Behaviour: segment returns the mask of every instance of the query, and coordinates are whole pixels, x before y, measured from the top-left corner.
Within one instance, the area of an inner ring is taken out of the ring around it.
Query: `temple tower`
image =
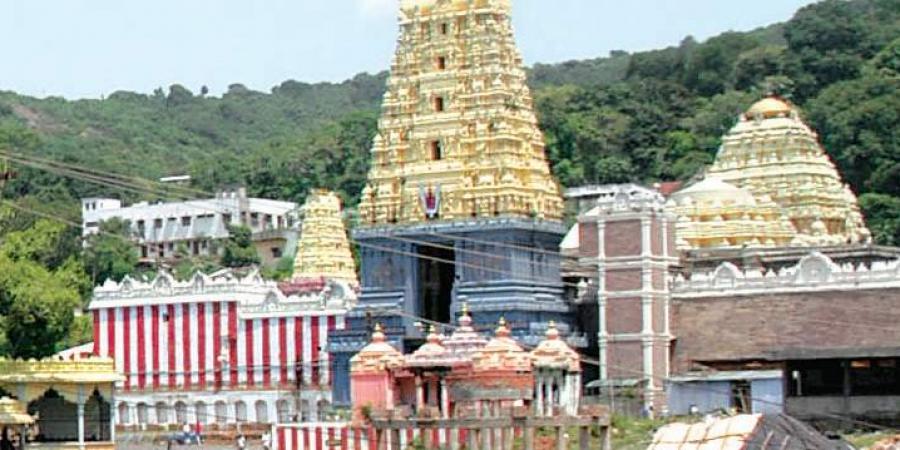
[[[358,282],[355,266],[342,216],[341,202],[337,195],[327,190],[316,190],[310,193],[302,209],[304,217],[302,227],[302,233],[298,244],[293,276],[293,280],[316,279],[328,279],[344,281],[356,286]]]
[[[373,147],[371,167],[359,209],[360,222],[353,234],[360,247],[363,292],[359,306],[350,319],[350,330],[339,337],[342,350],[351,354],[367,343],[370,318],[377,315],[390,341],[399,342],[408,352],[422,342],[424,329],[416,326],[416,316],[446,324],[467,300],[477,326],[487,326],[505,315],[516,338],[537,345],[551,320],[557,321],[564,336],[571,334],[570,308],[562,299],[558,246],[565,231],[561,222],[563,206],[559,186],[551,175],[520,56],[513,39],[510,0],[402,0],[399,10],[400,35]],[[338,385],[335,393],[340,400],[343,388]]]
[[[747,189],[756,197],[769,197],[781,208],[796,230],[796,237],[792,245],[820,246],[867,243],[871,236],[865,225],[854,194],[842,180],[835,166],[819,143],[817,134],[802,121],[799,110],[785,101],[771,96],[758,102],[740,116],[738,124],[723,137],[723,143],[715,162],[707,174],[739,188]]]

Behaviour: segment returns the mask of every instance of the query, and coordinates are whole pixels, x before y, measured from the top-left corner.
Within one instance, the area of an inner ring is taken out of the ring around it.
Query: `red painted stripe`
[[[254,339],[253,326],[253,320],[245,320],[245,327],[246,359],[246,365],[247,381],[249,386],[255,386],[255,381],[254,352],[253,337]]]
[[[160,341],[159,306],[154,304],[151,308],[152,321],[151,328],[151,343],[153,352],[152,359],[152,385],[154,389],[159,388],[160,384],[160,352],[159,343]]]
[[[319,426],[315,430],[315,449],[323,449],[323,437],[322,430]]]
[[[282,428],[278,430],[278,449],[281,450],[285,450],[286,448],[286,437],[285,435],[288,430]]]
[[[328,428],[327,431],[327,438],[325,444],[327,446],[335,440],[335,429],[333,428]],[[326,448],[331,448],[330,446]]]
[[[181,369],[176,366],[176,341],[175,314],[175,305],[168,305],[167,309],[168,319],[168,337],[168,376],[169,380],[168,384],[170,388],[176,386],[176,373]]]
[[[288,380],[287,369],[288,365],[287,356],[287,318],[279,318],[278,328],[279,356],[280,377],[279,377],[281,385],[288,385]]]
[[[213,307],[212,317],[213,323],[213,360],[216,368],[214,371],[214,384],[216,388],[221,388],[222,383],[221,350],[221,303],[213,303],[212,307]]]
[[[197,363],[198,375],[198,382],[201,389],[206,387],[206,314],[206,305],[200,302],[197,306],[197,315],[198,343],[198,359]]]
[[[341,429],[341,440],[342,450],[351,450],[350,446],[349,437],[349,429],[345,427]]]
[[[107,356],[115,359],[115,326],[116,318],[114,309],[105,309],[106,316],[107,322],[107,337],[108,341],[107,350]]]
[[[303,437],[304,449],[310,450],[310,440],[309,429],[304,427],[303,432]]]
[[[293,319],[295,324],[294,330],[295,338],[294,346],[295,344],[295,361],[292,362],[295,364],[295,377],[301,377],[300,379],[295,379],[295,381],[302,383],[302,372],[304,370],[303,365],[305,361],[304,355],[302,354],[303,328],[303,319],[299,317]]]
[[[319,369],[320,365],[319,356],[319,328],[321,317],[311,317],[311,352],[310,359],[311,363],[312,385],[319,385]]]
[[[190,327],[191,325],[190,304],[181,304],[182,314],[182,343],[183,361],[184,365],[181,369],[184,374],[184,388],[189,389],[192,383],[191,378],[192,365],[191,356],[191,349],[192,343],[190,337]]]
[[[144,325],[144,307],[139,305],[136,309],[137,327],[137,354],[138,388],[143,389],[146,384],[146,362],[145,341],[146,337],[144,331],[145,330]]]
[[[362,445],[362,435],[364,431],[363,429],[359,428],[355,430],[354,437],[354,450],[363,450]]]
[[[262,331],[261,335],[262,345],[262,362],[263,382],[263,386],[268,387],[271,385],[271,356],[270,323],[268,318],[266,318],[261,320]]]
[[[409,445],[413,442],[415,438],[414,431],[413,429],[408,429],[406,430],[407,436],[407,445]]]
[[[299,430],[295,428],[292,428],[291,435],[292,444],[291,447],[294,450],[298,450],[299,448]]]
[[[374,427],[369,426],[371,427],[368,427],[368,438],[369,450],[377,450],[376,433]]]
[[[231,302],[228,306],[228,329],[230,369],[230,385],[234,386],[238,384],[238,370],[237,366],[238,362],[237,339],[237,302]]]
[[[437,429],[431,429],[431,434],[432,448],[437,448],[439,445],[439,430]]]
[[[125,380],[124,389],[128,392],[131,388],[130,384],[131,370],[130,358],[131,354],[130,343],[131,339],[130,332],[130,326],[131,312],[132,308],[123,308],[123,357]]]
[[[93,353],[96,357],[100,355],[100,310],[93,310],[93,344]]]

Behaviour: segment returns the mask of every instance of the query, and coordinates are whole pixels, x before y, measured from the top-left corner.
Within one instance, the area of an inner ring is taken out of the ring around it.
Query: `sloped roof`
[[[787,415],[741,415],[713,420],[696,424],[676,423],[665,426],[658,430],[648,450],[769,450],[776,448],[783,450],[839,450],[847,447],[839,441],[830,440],[808,425]]]

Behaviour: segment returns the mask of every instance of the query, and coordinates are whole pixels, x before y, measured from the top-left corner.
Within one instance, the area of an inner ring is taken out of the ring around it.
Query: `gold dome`
[[[764,118],[771,118],[783,116],[787,117],[796,109],[786,101],[773,96],[772,97],[768,97],[757,102],[746,112],[746,117],[749,119],[753,119],[757,117]]]

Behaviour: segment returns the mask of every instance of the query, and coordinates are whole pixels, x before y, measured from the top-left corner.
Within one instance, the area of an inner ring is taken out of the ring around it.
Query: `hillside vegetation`
[[[691,179],[713,160],[722,135],[733,125],[738,114],[766,93],[776,93],[798,104],[859,198],[871,228],[880,243],[900,245],[900,35],[900,0],[827,0],[801,9],[790,21],[753,31],[724,33],[701,43],[687,36],[678,46],[631,54],[619,51],[601,58],[550,65],[538,64],[529,71],[541,125],[546,134],[548,157],[559,180],[567,187],[590,183],[642,182]],[[198,189],[211,191],[228,184],[245,184],[253,195],[301,202],[312,187],[336,189],[350,206],[355,204],[364,182],[386,74],[362,74],[340,84],[286,81],[265,94],[235,83],[222,97],[207,97],[205,87],[171,86],[148,95],[118,91],[101,100],[40,99],[0,91],[0,151],[28,154],[143,178],[191,174]],[[134,265],[125,247],[93,243],[106,253],[84,254],[76,243],[77,230],[52,227],[29,214],[6,209],[0,216],[0,264],[12,267],[0,282],[0,352],[30,356],[49,351],[72,326],[85,333],[64,314],[57,320],[39,308],[51,308],[44,303],[19,300],[41,298],[41,284],[20,288],[22,277],[34,279],[54,278],[69,283],[66,295],[57,295],[59,307],[70,307],[74,297],[85,299],[91,283],[101,281],[100,274],[122,274]],[[79,197],[108,194],[134,202],[139,196],[26,168],[16,168],[19,176],[4,186],[4,197],[33,209],[80,221]],[[17,323],[16,334],[44,327],[54,328],[57,342],[30,349],[14,348],[4,338]]]

